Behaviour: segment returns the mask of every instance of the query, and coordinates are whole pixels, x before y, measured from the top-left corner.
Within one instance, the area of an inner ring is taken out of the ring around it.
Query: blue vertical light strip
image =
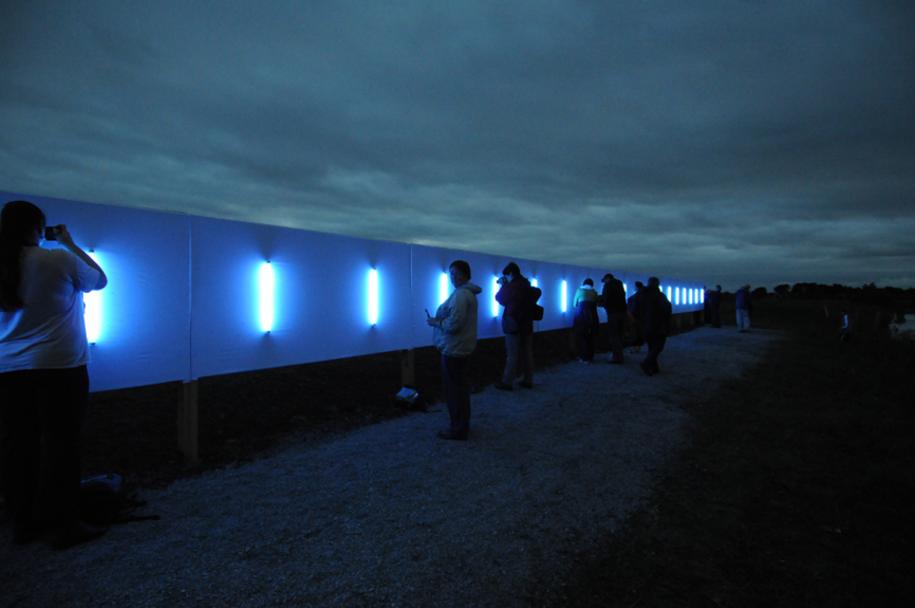
[[[670,301],[672,296],[672,291],[670,286],[668,286],[667,289],[667,295],[668,301]]]
[[[266,333],[270,333],[273,329],[275,318],[275,273],[273,267],[269,260],[261,263],[258,274],[259,325],[262,332]]]
[[[689,291],[688,304],[692,306],[695,302],[695,289],[690,287]]]
[[[372,326],[377,326],[379,319],[379,278],[377,269],[371,267],[368,272],[367,283],[367,321]]]
[[[84,319],[87,341],[91,344],[96,344],[100,339],[102,335],[102,327],[103,299],[102,292],[97,290],[83,294],[84,310]],[[87,253],[100,267],[104,268],[100,263],[98,254],[91,250]]]
[[[561,282],[560,309],[562,313],[566,313],[568,310],[568,286],[566,280],[562,280]]]
[[[498,293],[500,286],[498,282],[499,277],[493,275],[492,282],[492,289],[491,310],[491,314],[493,318],[498,317],[500,305],[496,298],[496,294]]]
[[[680,305],[680,300],[681,288],[679,287],[675,287],[674,290],[674,305]]]
[[[539,289],[539,282],[537,278],[532,278],[530,282],[532,287],[538,287]]]
[[[705,291],[703,288],[700,293],[700,303],[703,304],[704,304],[704,295]]]
[[[438,304],[440,305],[445,302],[448,298],[450,294],[450,278],[449,273],[442,272],[439,278],[439,283]]]

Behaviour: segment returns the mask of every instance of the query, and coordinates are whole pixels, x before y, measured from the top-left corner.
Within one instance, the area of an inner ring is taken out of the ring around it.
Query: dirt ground
[[[915,502],[915,408],[911,407],[915,349],[911,343],[890,342],[867,328],[878,327],[864,312],[855,319],[860,328],[848,343],[839,342],[835,322],[824,318],[822,302],[767,300],[756,304],[754,325],[785,331],[788,337],[755,369],[686,407],[694,421],[690,445],[659,480],[649,504],[591,554],[578,556],[573,575],[561,591],[545,590],[530,603],[547,606],[904,606],[915,594],[913,582],[915,531],[911,516]],[[290,441],[313,440],[406,413],[391,397],[399,387],[399,353],[200,380],[201,466],[186,468],[175,448],[177,384],[94,394],[86,430],[85,473],[120,471],[138,486],[161,487],[179,478],[258,456]],[[493,382],[500,374],[503,355],[501,340],[482,341],[472,374],[479,387]],[[565,331],[537,334],[538,368],[574,358]],[[417,386],[432,401],[439,391],[437,359],[433,350],[417,351]]]
[[[249,460],[292,441],[315,440],[409,412],[393,399],[400,386],[400,351],[375,355],[200,379],[199,387],[200,465],[187,467],[177,449],[177,407],[181,389],[180,382],[92,394],[84,432],[83,468],[85,475],[116,472],[140,487],[162,487],[174,480],[233,463]],[[470,376],[477,390],[500,379],[504,364],[504,343],[502,339],[481,340],[471,362]],[[541,369],[575,358],[568,329],[535,334],[535,365]],[[441,391],[439,357],[433,347],[415,350],[416,388],[429,404],[437,400]],[[598,344],[606,344],[602,335]]]
[[[692,445],[659,484],[650,507],[629,519],[623,533],[607,540],[601,551],[582,562],[563,595],[550,597],[541,605],[602,606],[909,606],[915,594],[915,528],[912,517],[915,500],[915,413],[912,396],[915,344],[889,341],[871,332],[876,324],[862,312],[858,331],[847,344],[838,340],[835,322],[824,319],[822,302],[770,302],[758,304],[753,322],[765,327],[785,329],[790,336],[756,369],[687,409],[697,422]]]

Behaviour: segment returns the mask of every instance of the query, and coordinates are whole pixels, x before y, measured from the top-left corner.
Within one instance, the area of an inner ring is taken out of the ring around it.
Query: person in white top
[[[104,531],[79,522],[78,506],[80,475],[80,433],[89,393],[87,366],[89,351],[83,318],[83,293],[106,287],[108,277],[95,261],[75,243],[65,225],[46,228],[45,214],[36,206],[28,201],[11,201],[0,211],[0,419],[2,423],[2,486],[14,528],[13,542],[25,544],[46,532],[53,547],[64,548],[95,538]],[[45,249],[39,246],[43,237],[57,240],[62,249]]]

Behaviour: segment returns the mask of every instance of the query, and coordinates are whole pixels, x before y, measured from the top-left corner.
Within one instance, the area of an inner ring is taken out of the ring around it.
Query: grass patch
[[[755,324],[785,330],[787,339],[775,346],[763,362],[740,379],[727,383],[710,399],[690,405],[695,422],[694,440],[657,487],[651,507],[633,516],[620,534],[609,540],[603,550],[578,568],[562,597],[551,598],[548,604],[611,606],[759,606],[788,605],[833,606],[896,605],[913,595],[913,506],[915,502],[915,429],[911,390],[915,359],[914,345],[888,341],[862,331],[849,343],[839,342],[834,324],[824,319],[822,303],[765,301],[756,307]]]

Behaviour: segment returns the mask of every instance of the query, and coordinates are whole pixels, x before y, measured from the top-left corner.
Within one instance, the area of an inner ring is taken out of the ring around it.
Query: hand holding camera
[[[46,227],[44,236],[45,240],[59,242],[65,246],[70,247],[74,244],[71,236],[66,226],[62,224],[60,225]]]

